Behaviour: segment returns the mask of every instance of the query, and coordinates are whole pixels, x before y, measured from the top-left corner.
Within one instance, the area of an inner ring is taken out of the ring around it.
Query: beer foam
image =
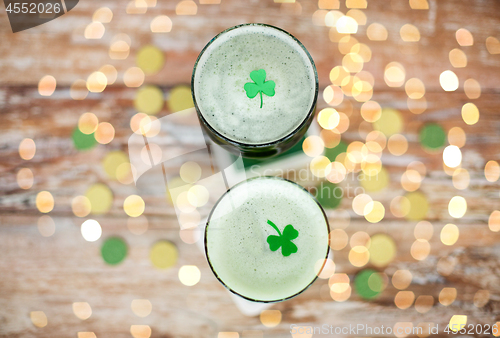
[[[213,40],[202,53],[195,68],[193,83],[195,100],[202,116],[213,129],[231,140],[247,144],[263,144],[278,140],[293,132],[304,121],[315,102],[316,88],[316,74],[312,61],[307,53],[297,41],[285,32],[272,27],[255,24],[242,26],[226,31]],[[266,81],[272,80],[276,83],[274,96],[262,95],[262,108],[259,94],[250,100],[243,86],[248,82],[253,82],[250,76],[250,72],[261,69],[266,71]]]
[[[315,264],[321,259],[325,259],[328,251],[328,226],[322,209],[309,193],[296,184],[279,178],[263,177],[244,182],[236,186],[223,196],[212,212],[207,229],[206,237],[207,253],[209,261],[218,278],[230,289],[246,298],[263,301],[275,301],[290,297],[305,289],[316,277]],[[291,241],[297,246],[297,252],[285,257],[280,248],[276,251],[271,251],[267,239],[269,235],[279,235],[267,221],[272,221],[278,228],[282,234],[285,227],[290,223],[298,232],[299,236]]]

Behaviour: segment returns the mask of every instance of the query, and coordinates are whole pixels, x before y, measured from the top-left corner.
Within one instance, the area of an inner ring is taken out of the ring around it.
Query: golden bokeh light
[[[408,149],[408,142],[404,136],[400,134],[393,134],[395,135],[390,136],[388,140],[387,146],[390,153],[396,156],[401,156],[401,155],[405,154]]]
[[[130,332],[133,338],[150,338],[152,333],[150,326],[146,325],[131,325],[130,330]]]
[[[422,295],[418,297],[417,298],[415,302],[415,310],[420,313],[425,313],[429,311],[433,307],[434,303],[434,297],[429,295]]]
[[[456,288],[452,288],[446,287],[447,288],[443,288],[439,294],[439,301],[442,305],[447,306],[451,305],[455,300],[457,296],[457,292]]]
[[[195,162],[192,161],[188,161],[183,164],[180,168],[180,176],[183,181],[187,183],[194,183],[200,179],[202,174],[202,170],[199,164]]]
[[[83,100],[87,97],[88,93],[87,85],[86,81],[82,79],[77,79],[79,80],[74,81],[71,86],[70,89],[70,95],[73,100]]]
[[[388,36],[388,32],[384,25],[383,25],[379,23],[373,23],[368,26],[367,31],[366,33],[368,38],[373,41],[383,41],[387,40]]]
[[[500,54],[500,40],[499,40],[495,37],[494,37],[491,36],[486,39],[486,47],[489,53],[493,55],[498,54]]]
[[[143,214],[143,213],[145,209],[145,203],[143,199],[139,196],[137,195],[130,195],[125,199],[123,204],[123,208],[126,214],[131,217],[137,217]]]
[[[333,106],[337,106],[341,104],[344,98],[344,95],[341,88],[335,85],[330,85],[325,88],[323,92],[323,98],[328,105]]]
[[[459,237],[459,230],[457,226],[453,224],[446,224],[442,229],[440,234],[440,238],[442,243],[448,246],[455,244]]]
[[[420,188],[421,182],[422,182],[422,178],[419,172],[415,170],[409,169],[405,171],[401,177],[401,185],[406,191],[411,192],[415,191]]]
[[[33,140],[29,138],[25,138],[20,142],[18,150],[19,152],[20,157],[25,160],[30,160],[35,156],[36,150],[36,145],[34,141]]]
[[[359,43],[357,39],[350,35],[346,35],[339,40],[338,44],[338,48],[341,53],[345,55],[345,54],[350,53],[355,45]],[[349,75],[349,73],[346,74]]]
[[[152,311],[152,306],[151,302],[147,299],[133,299],[131,303],[131,308],[135,315],[142,318],[147,317]]]
[[[480,114],[478,109],[476,105],[472,103],[467,103],[462,106],[462,107],[461,111],[464,122],[469,125],[473,125],[477,123],[479,119]]]
[[[238,338],[240,337],[238,332],[219,332],[217,336],[217,338]],[[262,337],[262,335],[260,334],[258,335],[255,336],[257,337]]]
[[[145,14],[147,11],[147,4],[145,0],[130,0],[127,5],[126,8],[126,13],[135,15],[140,14]]]
[[[94,22],[88,24],[85,29],[84,33],[84,37],[87,39],[101,39],[103,36],[105,32],[105,28],[103,24],[102,23],[98,21],[94,21]]]
[[[458,89],[459,84],[459,80],[457,76],[454,72],[450,70],[446,70],[440,74],[439,79],[440,84],[444,91],[454,91]]]
[[[190,204],[196,207],[201,207],[205,205],[208,201],[209,197],[209,192],[207,188],[201,185],[195,185],[189,189],[187,193],[187,197]]]
[[[339,126],[340,120],[340,116],[336,109],[330,108],[324,108],[319,112],[318,117],[318,122],[321,127],[325,129],[330,130],[335,128]]]
[[[76,217],[86,217],[91,211],[91,204],[89,199],[85,196],[80,195],[73,198],[71,205],[72,211]]]
[[[330,232],[330,246],[332,250],[336,250],[337,251],[341,250],[347,246],[348,240],[348,236],[346,232],[342,229],[335,229]]]
[[[417,27],[411,24],[406,24],[401,27],[400,32],[401,39],[406,42],[418,42],[420,39],[420,33]]]
[[[43,215],[38,219],[37,223],[37,227],[40,234],[44,237],[48,237],[52,236],[55,232],[55,223],[51,217],[47,215]]]
[[[81,132],[88,135],[93,133],[96,131],[99,122],[97,116],[92,113],[88,112],[81,115],[78,121],[78,127]]]
[[[347,300],[350,296],[352,290],[350,284],[350,280],[347,274],[343,273],[336,273],[330,277],[329,281],[330,293],[330,297],[334,300],[338,302],[342,302]]]
[[[367,232],[361,231],[357,231],[359,232],[354,233],[351,237],[349,244],[351,248],[358,246],[364,246],[368,248],[370,247],[371,239]]]
[[[37,194],[36,199],[36,206],[39,211],[43,213],[48,213],[53,210],[54,206],[54,199],[51,193],[47,191],[42,191]]]
[[[466,96],[470,99],[476,99],[480,97],[481,93],[481,87],[478,81],[474,79],[470,78],[464,82],[464,89]]]
[[[397,62],[390,62],[390,63],[386,65],[384,73],[384,79],[386,83],[389,87],[399,87],[403,85],[405,81],[406,73],[405,69],[402,64],[401,64]]]
[[[168,106],[171,112],[178,112],[190,108],[194,107],[193,98],[192,100],[191,89],[187,86],[183,85],[179,85],[170,90],[170,95],[168,101]]]
[[[500,177],[500,165],[495,161],[491,160],[486,163],[484,170],[484,174],[487,181],[492,182],[496,182]]]
[[[200,280],[201,276],[201,273],[198,267],[194,265],[183,265],[180,269],[179,268],[178,277],[181,283],[187,286],[193,286],[197,284]]]
[[[425,86],[423,82],[420,79],[416,78],[412,78],[407,81],[406,82],[405,86],[405,90],[409,98],[415,100],[421,99],[425,94]]]
[[[432,237],[434,231],[433,226],[430,222],[426,221],[421,221],[416,224],[416,225],[414,229],[414,235],[416,239],[420,239],[429,241]]]
[[[469,172],[465,169],[461,168],[457,169],[453,172],[452,181],[455,188],[459,190],[463,190],[467,189],[470,183],[470,177]]]
[[[101,92],[106,88],[107,84],[107,79],[106,75],[99,71],[90,74],[88,78],[86,83],[87,85],[87,89],[91,92],[97,93]]]
[[[138,67],[129,67],[125,72],[123,76],[123,81],[126,86],[134,88],[139,87],[142,85],[145,79],[145,75],[143,71]]]
[[[324,143],[322,138],[318,136],[314,135],[311,135],[306,138],[303,143],[302,146],[304,152],[307,156],[314,157],[320,156],[323,153],[324,149]]]
[[[42,311],[33,311],[31,312],[30,313],[30,318],[34,326],[41,328],[47,326],[48,322],[47,318],[44,312]]]
[[[362,57],[359,54],[355,53],[348,53],[343,57],[342,62],[343,67],[347,70],[352,73],[356,73],[361,71],[363,69],[364,61]]]
[[[176,9],[175,11],[177,15],[196,15],[197,13],[197,6],[195,2],[191,0],[182,0],[177,4]]]
[[[396,295],[394,299],[394,302],[396,306],[400,309],[406,309],[410,307],[413,303],[415,299],[415,294],[411,291],[399,291]]]
[[[490,292],[487,290],[478,290],[475,294],[473,300],[474,305],[479,308],[483,307],[487,304],[490,299]]]
[[[94,332],[77,332],[77,338],[97,338],[97,337]]]
[[[329,279],[335,272],[335,263],[331,260],[333,259],[320,259],[315,263],[314,268],[314,270],[317,276],[321,279]]]
[[[395,288],[399,290],[403,290],[407,288],[411,284],[413,277],[410,271],[408,270],[398,270],[393,274],[392,279],[392,283]]]
[[[448,325],[453,332],[457,332],[461,330],[466,327],[467,321],[467,316],[465,315],[453,315],[450,320]]]
[[[385,214],[385,209],[381,202],[375,201],[373,201],[368,203],[365,207],[364,212],[364,216],[367,221],[371,223],[377,223],[381,221],[384,218]]]
[[[409,213],[410,209],[410,203],[408,199],[404,196],[397,196],[391,200],[390,207],[391,213],[396,217],[404,217]]]
[[[16,179],[18,184],[21,189],[29,189],[33,186],[34,180],[33,172],[28,168],[22,168],[17,172]]]
[[[445,148],[443,152],[443,160],[444,164],[450,168],[454,168],[459,166],[461,164],[462,158],[462,154],[460,150],[457,146],[451,145]]]
[[[38,87],[38,91],[41,96],[51,96],[54,92],[56,88],[57,83],[55,78],[53,76],[49,75],[45,75],[39,80]]]
[[[115,36],[112,40],[108,53],[111,59],[117,60],[121,60],[125,59],[129,56],[130,50],[131,40],[129,36],[122,33]]]
[[[427,10],[429,9],[429,5],[427,0],[409,0],[409,4],[411,9],[416,10]]]
[[[368,250],[365,246],[354,246],[349,252],[348,258],[350,263],[354,266],[357,267],[361,267],[365,265],[369,262],[370,256],[370,254]]]
[[[344,82],[344,79],[349,76],[349,73],[344,67],[340,66],[336,66],[330,71],[329,76],[329,78],[333,85],[341,86]]]
[[[381,117],[382,113],[382,109],[378,102],[372,101],[368,101],[363,103],[360,109],[360,112],[363,119],[368,122],[374,122],[378,120]]]
[[[115,67],[111,65],[108,64],[103,66],[99,69],[99,72],[103,73],[106,76],[107,80],[107,84],[110,85],[114,83],[116,81],[117,77],[117,71]]]
[[[280,324],[282,317],[281,311],[277,310],[265,310],[261,312],[260,316],[260,320],[263,325],[267,327],[274,327]]]
[[[422,114],[427,108],[427,100],[423,97],[419,99],[414,99],[408,98],[407,101],[407,105],[409,110],[414,114]]]
[[[489,217],[488,224],[490,230],[494,232],[496,232],[500,231],[500,211],[496,210],[494,210],[490,215]]]
[[[453,67],[458,68],[462,68],[467,66],[467,57],[465,53],[461,50],[457,48],[455,48],[449,52],[449,60]]]
[[[340,4],[339,0],[318,0],[318,8],[323,9],[339,9],[340,5]]]
[[[113,126],[110,123],[106,122],[102,122],[100,123],[99,123],[96,130],[94,134],[94,136],[97,142],[101,144],[107,144],[111,142],[114,138],[115,134],[115,130]]]
[[[343,16],[337,20],[336,27],[338,32],[344,34],[356,34],[358,30],[358,24],[354,18],[347,16]]]
[[[448,132],[448,142],[452,145],[456,146],[460,148],[464,146],[466,142],[466,135],[462,128],[458,127],[452,127]]]
[[[450,216],[454,217],[455,218],[460,218],[464,216],[467,210],[467,204],[466,199],[460,196],[454,196],[450,201],[448,205],[448,209]]]
[[[461,28],[456,31],[455,36],[457,41],[460,46],[472,46],[474,42],[472,34],[468,30],[464,28]]]
[[[367,1],[365,0],[346,0],[345,4],[347,8],[356,8],[363,9],[367,8]]]
[[[352,9],[348,11],[347,10],[346,16],[352,17],[356,21],[358,25],[366,25],[367,21],[367,18],[363,11],[356,9]]]
[[[107,7],[102,7],[98,9],[93,13],[92,20],[95,21],[103,23],[110,23],[113,17],[113,13],[111,9]]]
[[[341,12],[336,10],[331,10],[326,13],[324,17],[324,25],[328,27],[335,27],[339,19],[345,15]]]
[[[320,178],[325,177],[330,173],[332,165],[331,164],[330,160],[325,156],[318,156],[314,158],[313,158],[310,164],[310,169],[313,174],[314,175]]]
[[[373,201],[372,199],[369,195],[362,193],[364,194],[360,194],[355,197],[354,198],[352,202],[352,208],[355,213],[361,216],[365,215],[364,214],[365,208],[369,203]]]
[[[426,259],[430,253],[431,247],[428,241],[423,239],[416,239],[418,240],[414,241],[411,247],[410,252],[411,256],[416,260],[420,261]]]
[[[166,15],[159,15],[152,20],[150,24],[150,28],[151,32],[156,33],[167,33],[171,31],[172,27],[172,22],[170,18]]]
[[[82,320],[85,320],[91,317],[92,313],[92,310],[90,305],[86,302],[74,302],[72,305],[72,310],[76,317]]]

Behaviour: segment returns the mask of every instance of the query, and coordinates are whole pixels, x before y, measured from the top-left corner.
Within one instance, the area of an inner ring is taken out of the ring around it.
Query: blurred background
[[[499,1],[374,0],[183,0],[81,1],[69,13],[35,28],[13,34],[5,11],[0,16],[0,337],[220,337],[313,337],[305,327],[358,325],[387,326],[394,328],[423,328],[417,333],[367,335],[362,336],[427,337],[431,326],[439,325],[439,336],[449,336],[444,330],[447,324],[466,324],[468,336],[500,336],[500,183],[500,111],[500,5]],[[198,124],[193,114],[176,116],[173,123],[156,130],[147,123],[193,106],[189,85],[194,64],[201,49],[218,33],[231,26],[250,22],[270,23],[291,32],[306,46],[316,63],[320,84],[316,117],[309,135],[282,161],[275,161],[272,168],[283,173],[289,168],[307,170],[306,179],[291,177],[317,195],[330,218],[332,254],[315,284],[298,297],[268,307],[250,316],[243,313],[212,273],[201,250],[199,225],[220,195],[207,193],[195,182],[213,172],[210,158],[195,155],[178,158],[165,174],[174,185],[187,188],[179,202],[185,215],[176,213],[160,172],[145,173],[142,183],[135,186],[128,154],[128,139],[134,132],[161,139],[143,150],[145,162],[166,150],[187,153],[200,147],[193,136]],[[289,332],[292,324],[303,326],[302,334]],[[318,193],[322,191],[342,191],[338,194]]]

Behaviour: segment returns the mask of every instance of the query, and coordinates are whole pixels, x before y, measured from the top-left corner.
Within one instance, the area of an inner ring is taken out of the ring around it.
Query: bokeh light
[[[76,317],[82,320],[85,320],[91,317],[92,313],[92,310],[90,305],[86,302],[74,302],[72,305],[72,310]]]
[[[450,70],[446,70],[440,74],[439,79],[440,84],[444,91],[453,91],[457,90],[459,85],[459,81],[457,76],[454,72]]]
[[[102,229],[100,225],[96,220],[89,219],[85,221],[84,221],[81,226],[81,233],[83,237],[86,241],[92,242],[96,241],[100,238],[102,233]]]
[[[461,114],[462,112],[462,117],[465,123],[469,125],[473,125],[477,123],[479,119],[479,111],[476,105],[472,103],[467,103],[462,106]]]
[[[139,317],[144,318],[151,314],[152,310],[152,306],[151,302],[147,299],[133,299],[131,303],[131,308],[135,315]]]
[[[466,199],[460,196],[454,196],[450,201],[448,205],[448,209],[450,216],[451,216],[455,218],[459,218],[463,217],[467,210],[467,204]]]
[[[275,327],[280,324],[282,317],[281,311],[277,310],[265,310],[260,313],[260,320],[263,325],[267,327]]]
[[[47,191],[42,191],[37,194],[36,199],[36,206],[39,211],[43,213],[48,213],[53,210],[54,206],[54,199],[51,193]]]
[[[38,85],[38,91],[41,96],[51,96],[54,92],[56,88],[57,83],[55,78],[50,75],[46,75],[40,79]]]
[[[180,268],[178,273],[178,277],[181,283],[187,286],[194,286],[200,281],[201,275],[200,271],[198,267],[194,265],[185,265]]]

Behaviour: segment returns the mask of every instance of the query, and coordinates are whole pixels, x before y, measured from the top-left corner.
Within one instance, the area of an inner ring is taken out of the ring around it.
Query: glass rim
[[[263,148],[282,143],[293,137],[307,122],[314,113],[316,105],[319,89],[319,81],[316,66],[310,54],[303,44],[294,36],[290,33],[278,27],[269,24],[261,23],[245,23],[228,28],[219,33],[208,42],[201,51],[197,58],[193,68],[191,79],[191,90],[194,106],[200,119],[209,130],[228,143],[237,147],[256,148]],[[277,30],[292,38],[301,48],[305,53],[311,63],[315,80],[315,89],[312,102],[308,112],[304,118],[298,126],[286,135],[274,141],[256,144],[249,144],[231,139],[214,129],[203,116],[197,103],[194,88],[194,79],[198,64],[200,59],[210,45],[222,35],[230,31],[245,26],[260,26],[269,27]]]
[[[302,293],[310,287],[318,278],[319,273],[321,272],[326,264],[326,261],[330,252],[330,228],[328,218],[323,208],[318,200],[306,189],[297,183],[281,177],[273,176],[258,176],[240,182],[227,190],[215,203],[208,216],[204,233],[204,249],[206,258],[210,268],[216,278],[228,291],[249,301],[261,303],[275,303],[291,299]],[[323,264],[309,284],[308,284],[298,292],[290,296],[274,300],[258,300],[243,295],[233,290],[225,283],[222,280],[218,275],[213,267],[208,253],[207,236],[209,224],[214,211],[223,198],[233,189],[248,182],[257,179],[273,179],[285,181],[298,187],[308,193],[313,201],[317,204],[323,215],[326,225],[328,235],[326,252]]]

